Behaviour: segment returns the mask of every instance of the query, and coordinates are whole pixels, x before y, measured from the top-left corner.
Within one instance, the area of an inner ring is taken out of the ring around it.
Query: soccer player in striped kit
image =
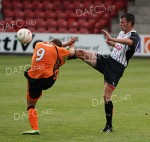
[[[134,15],[130,13],[125,13],[127,14],[122,15],[120,19],[120,26],[121,30],[117,38],[112,38],[108,32],[104,30],[102,30],[102,32],[105,36],[107,44],[114,47],[110,55],[109,56],[105,56],[95,53],[84,50],[80,50],[80,49],[75,51],[75,56],[86,62],[104,75],[104,94],[103,96],[105,104],[106,124],[107,125],[103,128],[101,132],[111,132],[113,131],[112,126],[113,104],[112,99],[112,94],[118,83],[123,74],[125,69],[127,66],[129,61],[133,55],[139,42],[139,36],[133,28],[134,28],[135,19]]]

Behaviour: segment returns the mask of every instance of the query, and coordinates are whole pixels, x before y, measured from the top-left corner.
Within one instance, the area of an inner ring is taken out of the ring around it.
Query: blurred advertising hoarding
[[[104,55],[105,54],[110,54],[111,50],[111,49],[106,43],[103,35],[97,34],[61,34],[43,33],[33,33],[33,37],[32,41],[28,44],[24,45],[19,42],[16,37],[16,33],[1,33],[0,36],[0,53],[15,54],[32,54],[36,43],[40,41],[49,41],[55,38],[57,38],[61,40],[64,43],[70,39],[72,37],[76,36],[78,37],[78,41],[76,42],[75,47],[77,49],[83,49],[95,52],[97,52]],[[137,48],[135,53],[134,56],[150,56],[150,35],[140,35],[140,41]]]
[[[75,47],[77,49],[83,49],[91,51],[98,52],[104,54],[108,54],[110,53],[110,49],[109,48],[105,42],[105,40],[103,36],[101,35],[96,35],[78,34],[61,34],[41,33],[33,33],[33,37],[32,41],[28,44],[24,45],[19,42],[16,37],[16,33],[1,33],[0,36],[0,53],[25,53],[23,54],[33,53],[33,49],[34,49],[36,43],[40,41],[49,41],[55,38],[59,39],[64,43],[70,39],[72,37],[76,36],[78,37],[78,41],[76,42]]]

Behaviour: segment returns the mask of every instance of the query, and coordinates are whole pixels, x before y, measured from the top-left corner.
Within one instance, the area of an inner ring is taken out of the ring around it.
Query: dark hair
[[[54,39],[49,42],[53,42],[56,46],[62,47],[62,42],[58,39]]]
[[[127,13],[123,15],[122,14],[121,18],[125,18],[127,22],[131,22],[132,23],[132,27],[133,25],[134,27],[135,19],[134,15],[130,13]]]

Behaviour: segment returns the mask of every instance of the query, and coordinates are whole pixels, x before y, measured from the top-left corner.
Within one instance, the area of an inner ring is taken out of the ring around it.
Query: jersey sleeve
[[[130,38],[133,42],[132,46],[135,47],[136,47],[139,41],[139,37],[137,33],[132,32],[130,37],[129,40]]]
[[[60,68],[64,63],[65,65],[65,59],[63,57],[59,59],[61,59],[60,66],[59,64]]]
[[[64,48],[60,47],[58,47],[59,57],[61,58],[66,57],[70,55],[70,51]]]

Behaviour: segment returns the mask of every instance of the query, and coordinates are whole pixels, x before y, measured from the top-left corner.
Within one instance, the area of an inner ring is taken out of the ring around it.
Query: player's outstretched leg
[[[96,55],[94,52],[87,51],[79,49],[77,50],[75,50],[75,56],[80,59],[87,63],[88,64],[93,67],[97,66],[96,65],[97,60]]]

